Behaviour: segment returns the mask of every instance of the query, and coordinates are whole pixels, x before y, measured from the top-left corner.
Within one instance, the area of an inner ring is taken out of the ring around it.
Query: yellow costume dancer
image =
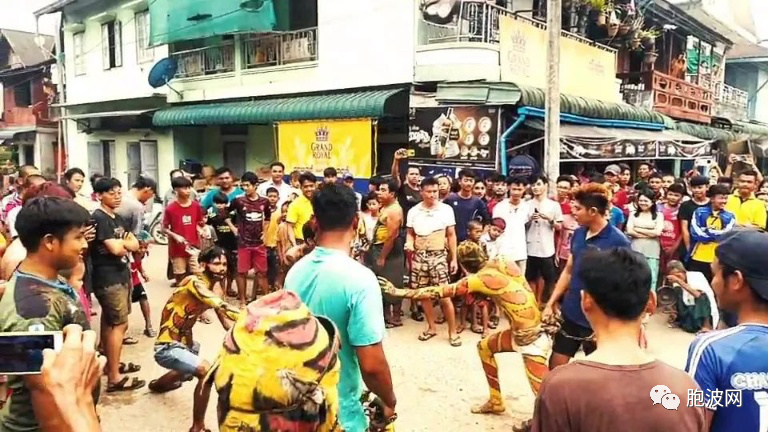
[[[493,356],[497,353],[518,351],[522,355],[529,384],[537,396],[542,380],[548,371],[547,360],[550,341],[541,326],[541,315],[534,295],[514,261],[506,261],[501,257],[488,261],[479,244],[467,242],[460,246],[457,253],[459,263],[468,275],[456,283],[412,290],[397,289],[384,279],[379,279],[383,292],[389,295],[412,299],[437,299],[447,297],[459,297],[471,293],[481,294],[496,302],[511,323],[511,328],[490,335],[482,339],[478,344],[478,350],[490,390],[490,397],[487,402],[472,409],[472,413],[502,413],[505,409],[499,383],[497,362]]]
[[[331,321],[323,317],[312,316],[309,310],[293,292],[277,291],[248,305],[247,310],[225,336],[223,347],[207,378],[208,390],[213,382],[218,392],[218,416],[221,432],[259,431],[323,432],[342,431],[337,419],[338,405],[338,386],[340,364],[338,358],[339,343],[336,328]]]

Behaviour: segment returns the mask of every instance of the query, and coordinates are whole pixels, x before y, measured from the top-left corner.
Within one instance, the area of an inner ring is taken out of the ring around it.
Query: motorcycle
[[[162,231],[163,213],[164,212],[162,201],[157,200],[153,203],[151,212],[146,212],[144,218],[144,230],[150,233],[154,243],[161,245],[168,245],[168,236]]]

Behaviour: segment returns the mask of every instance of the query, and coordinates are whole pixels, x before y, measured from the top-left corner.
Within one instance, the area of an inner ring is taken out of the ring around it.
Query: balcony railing
[[[674,118],[694,121],[709,124],[713,111],[713,102],[712,91],[701,86],[663,74],[655,70],[645,72],[617,74],[617,78],[623,80],[620,89],[625,102],[657,111]]]
[[[235,51],[234,42],[224,44],[185,51],[176,52],[171,55],[178,61],[178,70],[176,76],[179,78],[183,78],[215,74],[235,71]]]
[[[732,119],[741,120],[746,120],[749,116],[749,95],[747,92],[723,83],[715,84],[713,93],[715,102],[714,109],[715,115]]]
[[[274,34],[262,34],[254,35],[244,40],[242,44],[243,60],[243,67],[247,69],[284,65],[317,60],[317,28]]]
[[[470,1],[460,1],[459,12],[454,23],[442,25],[430,22],[422,19],[422,23],[426,33],[422,38],[428,45],[453,42],[476,42],[498,44],[500,40],[500,16],[511,16],[518,20],[526,22],[542,29],[546,29],[546,23],[516,14],[509,10],[486,2]],[[584,44],[615,52],[612,48],[600,44],[576,34],[562,30],[560,36],[579,41]]]

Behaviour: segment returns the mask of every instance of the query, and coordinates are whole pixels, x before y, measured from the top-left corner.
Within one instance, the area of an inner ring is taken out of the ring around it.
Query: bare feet
[[[505,407],[503,403],[499,401],[488,400],[483,404],[478,406],[472,407],[471,412],[475,414],[499,414],[505,412]]]

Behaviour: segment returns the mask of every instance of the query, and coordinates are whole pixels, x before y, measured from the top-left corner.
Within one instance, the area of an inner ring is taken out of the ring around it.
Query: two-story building
[[[155,62],[168,56],[167,47],[161,45],[152,47],[149,43],[150,23],[147,1],[89,0],[60,0],[35,12],[37,16],[61,12],[63,87],[63,98],[57,106],[66,136],[66,145],[69,157],[68,167],[78,167],[90,174],[99,173],[117,178],[127,187],[141,174],[149,175],[158,180],[162,188],[169,187],[168,172],[179,164],[174,158],[173,140],[169,131],[154,128],[151,121],[151,113],[166,105],[167,88],[153,88],[148,83],[148,73]]]
[[[56,88],[51,79],[51,70],[55,63],[53,37],[13,30],[0,29],[0,150],[0,161],[5,164],[9,161],[14,165],[34,164],[46,175],[54,176],[59,172],[65,157],[60,144],[56,119],[51,118],[50,106],[56,97]]]

